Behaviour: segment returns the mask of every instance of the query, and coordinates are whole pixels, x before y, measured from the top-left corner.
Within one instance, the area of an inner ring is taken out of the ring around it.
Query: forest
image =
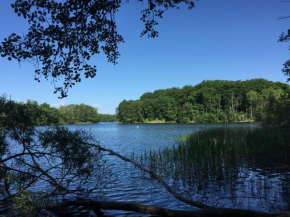
[[[99,114],[100,118],[100,122],[116,122],[117,120],[117,118],[115,114]]]
[[[5,116],[9,112],[20,113],[17,114],[21,120],[22,112],[30,116],[31,125],[36,126],[71,124],[90,123],[96,123],[100,121],[100,116],[97,111],[97,109],[91,106],[83,104],[73,104],[62,106],[58,108],[52,107],[46,103],[38,104],[38,101],[27,100],[27,103],[22,102],[8,101],[6,104],[7,110],[1,114]]]
[[[187,85],[182,88],[171,88],[163,90],[157,90],[152,93],[144,93],[139,100],[123,100],[119,105],[117,109],[117,117],[119,122],[124,123],[163,123],[167,122],[172,123],[194,123],[237,122],[265,121],[270,118],[267,111],[271,110],[271,105],[278,102],[287,95],[286,92],[289,91],[289,85],[281,82],[274,82],[263,79],[253,79],[244,81],[206,80],[194,86]]]

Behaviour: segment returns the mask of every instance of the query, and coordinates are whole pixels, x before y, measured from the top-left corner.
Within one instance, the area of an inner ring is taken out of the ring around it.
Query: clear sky
[[[257,78],[263,78],[268,80],[286,82],[286,77],[281,73],[282,64],[290,57],[289,44],[277,42],[281,33],[290,29],[290,19],[278,20],[279,17],[289,15],[290,2],[285,2],[278,0],[200,0],[196,3],[196,8],[190,11],[185,8],[166,12],[163,19],[159,21],[159,39],[140,38],[140,34],[143,29],[143,24],[140,20],[140,12],[144,6],[133,1],[129,4],[124,4],[116,16],[119,31],[125,39],[125,43],[120,45],[121,56],[118,61],[118,65],[113,65],[107,62],[104,55],[97,55],[91,61],[97,65],[98,72],[96,77],[92,79],[84,79],[69,91],[69,96],[63,100],[59,100],[57,94],[53,94],[54,88],[50,81],[42,80],[41,84],[34,81],[34,68],[30,63],[24,62],[20,64],[16,61],[10,61],[0,57],[0,94],[5,93],[17,101],[35,100],[41,103],[46,102],[52,105],[79,103],[98,106],[100,113],[115,113],[115,109],[122,100],[138,99],[144,93],[156,90],[187,85],[195,85],[204,80],[243,80]],[[28,26],[26,21],[16,16],[10,6],[13,0],[0,0],[0,42],[12,32],[25,35]]]

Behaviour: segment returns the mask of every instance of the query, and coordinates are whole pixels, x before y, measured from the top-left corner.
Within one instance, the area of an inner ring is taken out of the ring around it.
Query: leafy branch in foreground
[[[103,154],[87,143],[92,139],[91,135],[83,131],[71,131],[62,127],[52,127],[43,131],[38,131],[27,128],[24,130],[7,130],[1,129],[1,136],[5,131],[6,137],[2,137],[1,146],[6,143],[5,154],[1,155],[0,165],[1,179],[0,193],[1,197],[1,205],[5,207],[10,211],[16,210],[21,213],[28,208],[31,212],[35,208],[41,209],[45,204],[44,200],[49,200],[49,204],[53,204],[57,201],[69,197],[81,195],[86,196],[90,195],[96,189],[100,190],[101,186],[99,181],[101,176],[103,182],[109,173],[105,173],[106,168],[101,156]],[[18,202],[22,200],[27,201],[27,195],[29,195],[29,203]],[[89,182],[90,179],[94,179],[94,184]],[[18,135],[18,139],[14,136]]]
[[[35,80],[39,82],[42,75],[46,79],[51,79],[55,87],[54,93],[60,92],[60,98],[66,97],[69,88],[82,80],[82,72],[86,78],[94,78],[97,72],[96,65],[92,65],[89,61],[91,57],[102,52],[106,55],[109,62],[116,64],[120,54],[117,46],[124,41],[123,37],[118,33],[115,19],[115,15],[124,2],[120,0],[93,0],[79,1],[67,0],[62,2],[53,0],[16,0],[12,7],[17,15],[22,17],[28,21],[29,25],[28,33],[22,36],[13,33],[5,39],[0,48],[1,57],[8,57],[8,60],[29,61],[35,66]],[[147,8],[141,11],[141,20],[144,22],[145,28],[141,35],[147,35],[154,38],[158,36],[158,32],[154,28],[158,23],[155,18],[162,18],[163,13],[170,8],[178,8],[179,3],[185,3],[190,9],[194,7],[194,2],[191,0],[152,0],[148,1],[140,0],[138,2],[147,3]],[[63,85],[59,86],[55,83],[62,78]]]
[[[52,205],[68,197],[75,197],[79,195],[85,196],[92,195],[96,196],[95,190],[100,191],[111,172],[106,166],[105,162],[102,158],[103,154],[88,143],[96,142],[90,133],[81,130],[71,131],[66,128],[62,127],[35,128],[28,113],[22,113],[21,106],[13,107],[18,104],[7,101],[3,96],[0,100],[0,175],[0,214],[11,213],[15,212],[22,215],[35,215],[40,211],[48,204]],[[10,113],[3,113],[8,108],[12,109]],[[89,182],[92,178],[94,183]]]

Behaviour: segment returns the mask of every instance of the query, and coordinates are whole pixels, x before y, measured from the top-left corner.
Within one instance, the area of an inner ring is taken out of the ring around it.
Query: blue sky
[[[69,96],[62,101],[58,99],[58,95],[53,93],[54,89],[50,82],[43,79],[40,83],[34,82],[34,68],[29,62],[20,63],[0,58],[0,94],[5,93],[17,101],[35,100],[41,103],[46,102],[52,105],[79,103],[98,106],[100,113],[115,113],[115,109],[122,100],[138,99],[144,93],[156,90],[187,85],[195,85],[204,80],[243,80],[257,78],[264,78],[268,80],[286,82],[286,77],[281,73],[282,64],[290,57],[289,44],[283,43],[277,43],[280,34],[290,28],[290,19],[278,20],[279,17],[289,15],[290,2],[285,2],[277,0],[199,0],[196,4],[196,8],[190,11],[183,7],[179,10],[173,10],[166,12],[163,19],[158,22],[159,37],[155,39],[149,39],[145,37],[140,38],[140,34],[143,29],[143,24],[140,20],[140,12],[144,6],[133,1],[129,4],[124,4],[116,16],[119,31],[125,39],[125,43],[120,45],[121,56],[117,65],[108,63],[104,55],[98,55],[93,58],[91,63],[96,64],[98,69],[97,76],[92,79],[84,79],[69,91]],[[0,37],[1,41],[11,33],[15,32],[21,35],[26,33],[28,25],[25,20],[16,16],[10,6],[13,0],[1,0],[0,5]]]

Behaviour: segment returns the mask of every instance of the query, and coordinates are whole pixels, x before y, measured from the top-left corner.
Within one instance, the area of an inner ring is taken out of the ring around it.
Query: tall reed
[[[249,167],[260,166],[275,169],[288,167],[290,160],[290,141],[288,133],[284,130],[273,128],[258,128],[216,128],[203,130],[177,138],[177,145],[160,150],[151,151],[142,155],[142,162],[147,165],[159,170],[160,173],[175,173],[179,176],[190,178],[191,177],[202,179],[215,179],[219,180],[230,177],[235,177],[238,169],[242,167]]]
[[[177,138],[176,145],[160,150],[153,150],[142,155],[140,159],[143,164],[152,168],[158,173],[177,191],[201,202],[213,205],[219,204],[239,208],[258,208],[265,211],[272,211],[283,210],[288,206],[288,198],[290,174],[290,133],[286,130],[274,128],[218,128],[203,130],[186,135]]]

